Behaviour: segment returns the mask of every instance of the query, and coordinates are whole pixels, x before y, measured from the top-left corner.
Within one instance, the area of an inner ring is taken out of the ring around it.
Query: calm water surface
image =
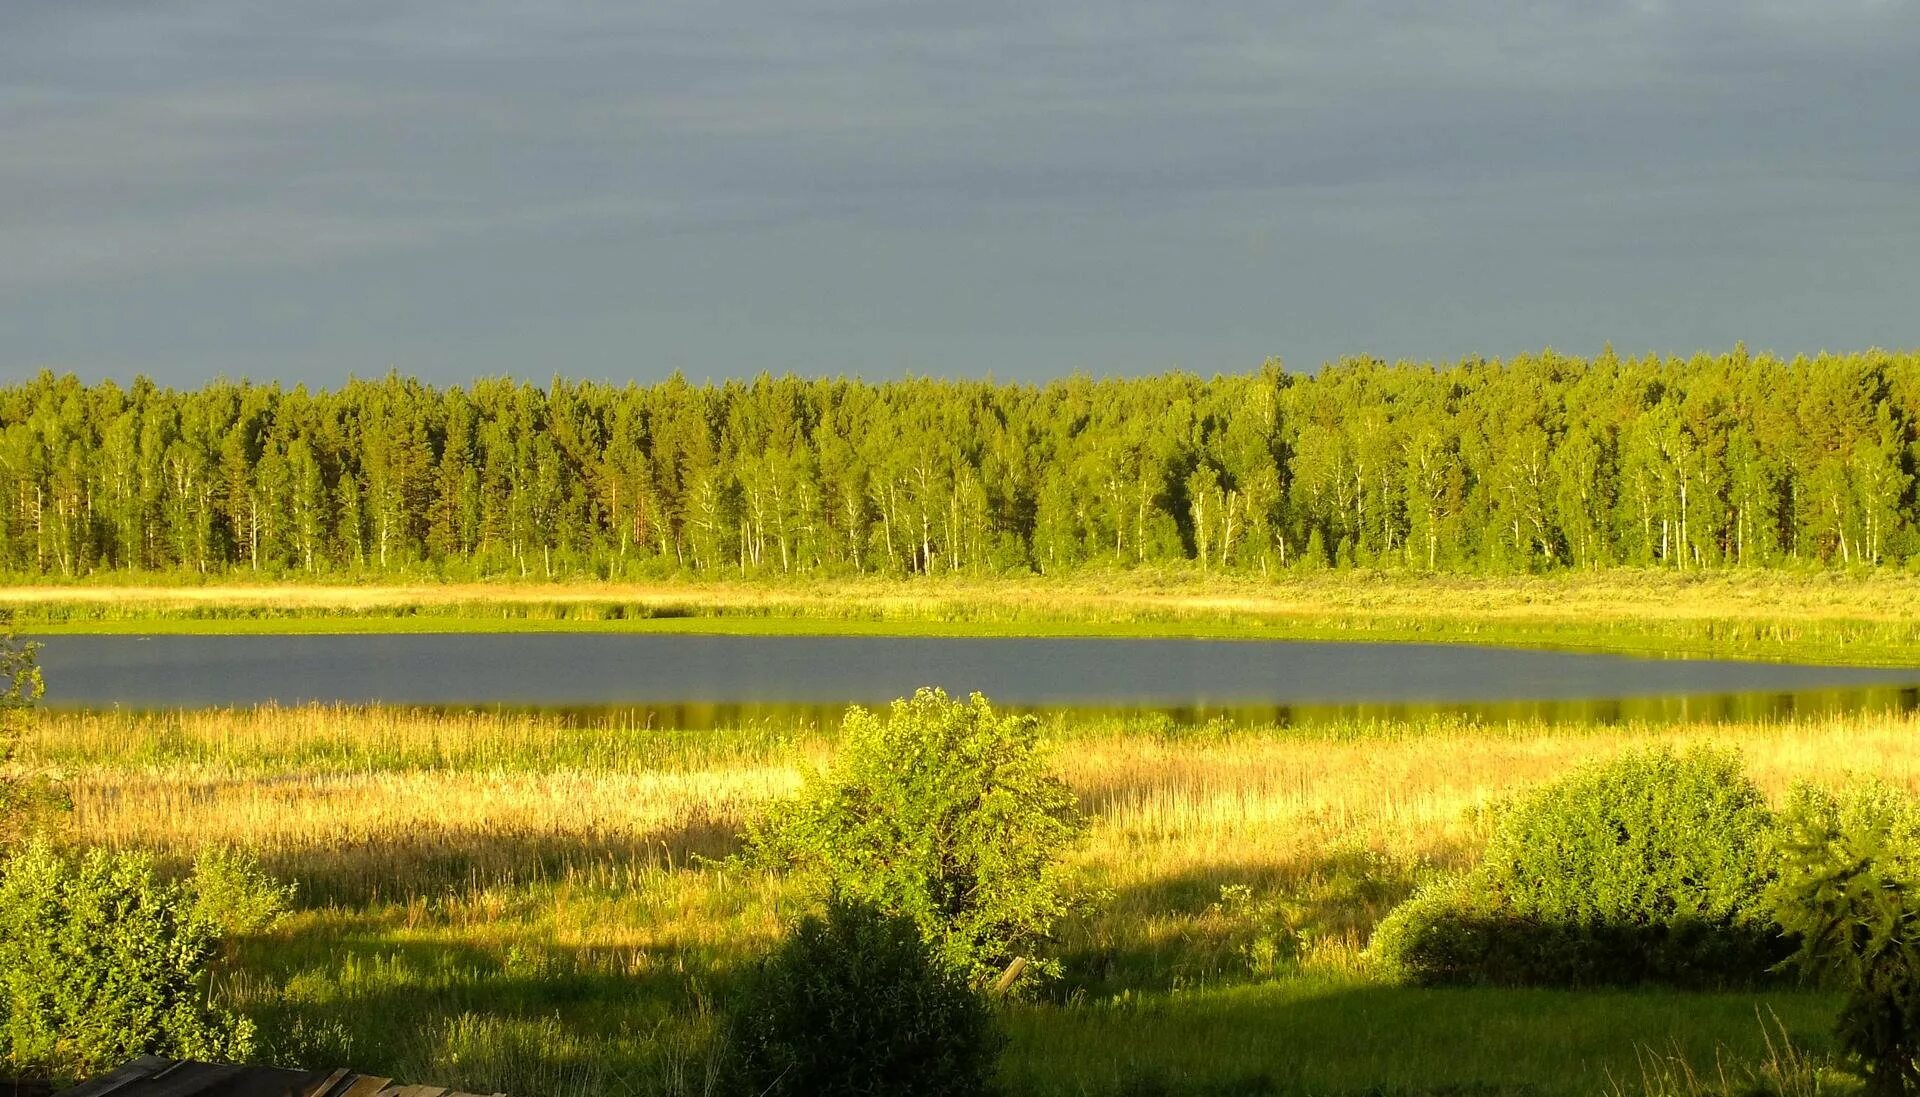
[[[526,635],[425,634],[378,636],[57,636],[43,641],[49,702],[57,705],[151,707],[331,702],[483,707],[658,707],[664,722],[687,727],[767,712],[884,702],[922,685],[939,685],[957,694],[978,690],[1011,707],[1158,710],[1191,717],[1221,713],[1282,720],[1297,710],[1400,712],[1436,707],[1488,707],[1518,715],[1756,715],[1808,709],[1913,708],[1920,700],[1920,670],[1800,666],[1703,660],[1670,660],[1451,645],[1102,639],[982,639],[564,634]]]

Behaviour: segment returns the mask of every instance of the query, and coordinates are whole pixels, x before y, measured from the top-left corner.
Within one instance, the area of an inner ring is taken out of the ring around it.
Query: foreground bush
[[[895,701],[885,719],[858,707],[848,712],[837,757],[829,770],[808,780],[797,799],[771,814],[748,837],[758,858],[815,875],[826,891],[910,919],[946,962],[977,981],[995,977],[1021,959],[1044,971],[1033,955],[1068,909],[1062,856],[1086,825],[1069,788],[1048,773],[1037,745],[1037,722],[1031,717],[996,713],[981,695],[955,702],[939,689],[921,689],[911,699]]]
[[[1799,961],[1808,970],[1847,995],[1835,1028],[1840,1045],[1863,1066],[1872,1091],[1889,1096],[1920,1092],[1920,806],[1911,795],[1876,785],[1857,788],[1843,798],[1810,789],[1798,789],[1785,817],[1784,866],[1773,891],[1778,921],[1800,939]]]
[[[1587,767],[1526,797],[1507,815],[1475,869],[1424,888],[1380,923],[1372,954],[1389,972],[1409,981],[1432,984],[1555,985],[1627,985],[1651,982],[1688,986],[1736,985],[1760,980],[1789,952],[1766,900],[1773,817],[1734,754],[1702,750],[1680,756],[1661,749]]]
[[[933,953],[912,918],[884,913],[868,903],[834,899],[823,916],[807,917],[757,971],[733,1030],[749,1093],[807,1095],[906,1095],[910,1097],[959,1097],[985,1092],[1005,1038],[995,1029],[989,1007],[958,971]]]
[[[258,928],[275,915],[281,896],[230,856],[210,860],[187,882],[162,881],[145,855],[94,851],[76,860],[35,843],[0,866],[0,1059],[11,1074],[67,1079],[86,1076],[142,1054],[217,1060],[244,1059],[251,1048],[253,1031],[247,1020],[209,1003],[209,970],[225,931]],[[245,897],[238,909],[217,909],[214,899]]]

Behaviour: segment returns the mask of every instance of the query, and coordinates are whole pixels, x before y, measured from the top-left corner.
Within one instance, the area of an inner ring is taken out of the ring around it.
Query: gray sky
[[[327,384],[396,367],[441,382],[501,374],[654,380],[679,367],[695,378],[774,372],[999,376],[1248,370],[1272,354],[1301,369],[1346,353],[1442,358],[1542,348],[1689,351],[1735,343],[1784,352],[1920,344],[1920,0],[1845,0],[1272,3],[949,0],[648,2],[0,0],[0,377],[54,368],[191,385],[220,374]]]

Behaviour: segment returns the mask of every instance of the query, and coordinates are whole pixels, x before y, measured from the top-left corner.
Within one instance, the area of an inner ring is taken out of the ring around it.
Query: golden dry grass
[[[735,836],[768,799],[789,793],[831,746],[818,734],[780,735],[757,729],[689,735],[531,715],[443,714],[313,706],[226,711],[43,714],[21,744],[24,763],[62,772],[73,802],[69,831],[76,840],[186,852],[209,841],[248,847],[332,894],[432,892],[453,884],[563,878],[626,866],[681,866],[727,853]],[[1079,858],[1093,881],[1120,894],[1164,890],[1171,881],[1295,880],[1325,866],[1330,851],[1386,857],[1401,865],[1456,862],[1479,840],[1486,806],[1589,760],[1661,742],[1735,745],[1761,787],[1777,795],[1798,779],[1834,784],[1863,773],[1920,788],[1920,717],[1881,714],[1775,722],[1574,727],[1533,724],[1480,726],[1448,717],[1320,730],[1253,729],[1212,734],[1157,733],[1099,726],[1070,728],[1054,760],[1096,822]]]
[[[1298,573],[1276,580],[1234,575],[1145,572],[1096,573],[1063,579],[1041,577],[622,583],[588,581],[388,584],[217,583],[201,586],[105,585],[28,585],[0,587],[0,608],[109,607],[160,613],[209,609],[344,612],[491,606],[618,604],[654,610],[936,619],[996,614],[1101,619],[1139,615],[1174,618],[1468,615],[1485,620],[1721,620],[1763,622],[1848,620],[1892,622],[1910,619],[1920,603],[1920,578],[1902,573],[1763,572],[1751,571],[1684,572],[1623,569],[1534,576],[1475,577],[1372,572]]]
[[[1170,855],[1197,861],[1270,857],[1276,843],[1314,847],[1352,840],[1404,852],[1432,852],[1463,837],[1469,812],[1585,762],[1654,744],[1712,743],[1740,748],[1755,779],[1769,792],[1782,792],[1795,780],[1835,783],[1854,773],[1920,786],[1920,719],[1885,714],[1812,720],[1723,724],[1634,725],[1598,730],[1526,724],[1480,727],[1439,717],[1420,724],[1385,726],[1376,734],[1344,738],[1249,733],[1217,743],[1148,736],[1115,736],[1078,740],[1058,757],[1062,773],[1097,810],[1106,842],[1163,846]]]
[[[117,843],[189,846],[206,840],[275,846],[440,830],[524,835],[651,834],[674,828],[722,829],[740,824],[765,800],[795,788],[802,770],[831,751],[827,740],[809,731],[790,737],[756,730],[685,734],[524,714],[452,714],[358,707],[268,708],[147,713],[53,712],[42,714],[21,741],[22,762],[66,772],[79,836]],[[1116,847],[1154,849],[1156,865],[1276,859],[1279,849],[1352,841],[1427,853],[1463,838],[1471,810],[1595,758],[1657,743],[1713,743],[1740,748],[1761,787],[1777,793],[1799,779],[1830,783],[1861,773],[1920,787],[1920,716],[1873,714],[1763,722],[1569,727],[1530,723],[1484,726],[1446,716],[1334,729],[1251,729],[1194,735],[1077,727],[1054,752],[1057,768],[1099,820],[1088,857]],[[1139,867],[1127,856],[1114,867]]]

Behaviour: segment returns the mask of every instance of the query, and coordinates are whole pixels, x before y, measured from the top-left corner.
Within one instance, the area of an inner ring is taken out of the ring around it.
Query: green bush
[[[224,846],[211,846],[202,850],[194,862],[188,885],[194,904],[194,917],[212,925],[224,938],[261,932],[278,920],[290,904],[294,891],[292,886],[279,884],[263,874],[250,856]]]
[[[734,1026],[734,1043],[746,1076],[744,1092],[771,1095],[902,1095],[906,1097],[960,1097],[986,1092],[1004,1038],[994,1025],[989,1007],[958,971],[934,955],[912,918],[884,913],[869,903],[830,899],[825,915],[806,918],[756,972]]]
[[[945,961],[975,980],[991,979],[1020,958],[1042,973],[1052,966],[1034,954],[1069,907],[1062,856],[1086,825],[1070,789],[1048,773],[1037,745],[1037,723],[1032,717],[999,714],[977,693],[967,702],[952,701],[939,689],[921,689],[911,699],[895,701],[885,719],[861,708],[848,711],[839,752],[830,769],[809,779],[797,799],[773,811],[747,836],[755,857],[813,875],[826,891],[912,920]]]
[[[1796,959],[1807,970],[1847,995],[1835,1028],[1840,1045],[1863,1066],[1872,1091],[1890,1096],[1920,1092],[1920,806],[1911,795],[1880,785],[1866,785],[1840,797],[1810,789],[1797,789],[1784,818],[1783,868],[1772,890],[1777,920],[1800,941]]]
[[[184,882],[164,882],[144,855],[96,850],[73,860],[35,842],[0,866],[0,1058],[15,1075],[69,1079],[94,1073],[141,1054],[220,1060],[244,1058],[252,1045],[253,1027],[243,1018],[209,1003],[209,968],[219,949],[223,922],[204,901],[195,876]],[[237,888],[239,880],[260,878],[229,858],[217,870],[222,888]],[[258,887],[243,916],[255,926],[272,917],[274,899],[260,897]]]
[[[1773,822],[1771,813],[1734,754],[1703,749],[1682,755],[1659,749],[1588,766],[1513,805],[1474,870],[1430,884],[1384,919],[1374,935],[1371,954],[1388,972],[1409,981],[1433,984],[1549,985],[1628,985],[1651,982],[1687,986],[1739,985],[1761,980],[1789,951],[1766,901]]]

